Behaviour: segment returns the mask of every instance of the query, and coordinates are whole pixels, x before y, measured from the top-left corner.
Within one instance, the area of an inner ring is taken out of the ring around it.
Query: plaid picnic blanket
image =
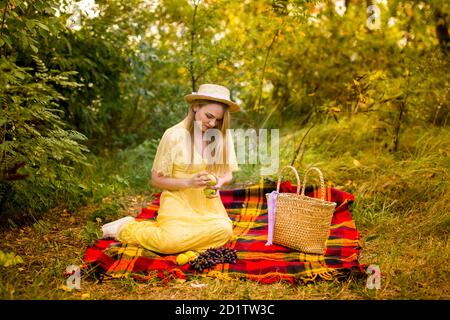
[[[176,265],[176,255],[163,255],[135,246],[125,245],[113,240],[99,240],[95,245],[88,247],[84,255],[85,267],[95,267],[103,276],[118,277],[131,276],[136,279],[144,281],[157,278],[167,281],[177,278],[188,280],[191,276],[211,276],[223,279],[249,279],[264,283],[271,283],[279,281],[288,281],[295,284],[321,279],[330,280],[351,275],[364,276],[366,267],[358,262],[360,250],[360,235],[351,216],[349,205],[355,200],[353,195],[330,186],[326,186],[326,200],[336,202],[337,206],[332,218],[326,253],[322,255],[306,254],[278,245],[266,246],[268,225],[268,215],[266,194],[276,189],[276,182],[264,180],[259,183],[245,188],[219,191],[221,198],[234,226],[234,236],[226,246],[237,250],[237,264],[220,264],[200,272],[192,270],[188,264],[181,266]],[[150,205],[142,209],[137,219],[155,219],[159,209],[159,192]],[[280,192],[296,192],[296,186],[289,181],[280,183]],[[319,197],[319,190],[316,185],[306,186],[305,195],[312,197]]]

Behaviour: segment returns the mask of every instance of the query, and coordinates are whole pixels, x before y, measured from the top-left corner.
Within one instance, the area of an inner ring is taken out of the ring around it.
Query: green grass
[[[7,267],[0,267],[0,299],[273,299],[448,299],[450,292],[448,267],[450,218],[449,173],[450,140],[448,128],[410,127],[401,133],[399,152],[391,153],[384,145],[391,138],[367,126],[367,121],[362,117],[355,117],[349,120],[314,127],[306,139],[302,161],[295,164],[302,175],[307,166],[314,165],[322,170],[326,181],[330,181],[337,187],[355,195],[352,213],[363,240],[363,248],[359,259],[363,263],[379,265],[382,275],[380,290],[368,290],[364,279],[351,278],[344,281],[321,281],[295,287],[285,283],[266,285],[249,281],[225,280],[199,277],[189,281],[175,280],[166,285],[157,280],[142,283],[129,279],[100,280],[92,277],[89,271],[82,276],[81,290],[67,291],[65,269],[68,265],[81,265],[85,248],[97,238],[102,222],[136,212],[152,199],[148,179],[151,161],[147,156],[148,145],[122,153],[119,157],[97,163],[95,171],[85,173],[97,186],[104,185],[92,195],[98,199],[72,213],[59,207],[51,210],[28,226],[18,227],[11,226],[0,232],[0,250],[20,255],[25,262]],[[281,142],[281,167],[290,163],[294,152],[306,129],[298,128]],[[235,185],[243,185],[260,180],[258,166],[241,166],[242,170],[235,174]],[[318,183],[312,174],[310,183]],[[293,175],[287,174],[286,179],[293,179]],[[192,284],[205,284],[197,288]]]
[[[361,257],[361,262],[379,265],[384,275],[382,288],[377,294],[377,298],[448,298],[450,290],[447,264],[449,253],[448,239],[450,222],[449,167],[450,144],[448,129],[431,127],[426,129],[415,127],[402,131],[399,152],[391,153],[383,147],[387,138],[369,130],[362,130],[365,126],[363,118],[355,118],[340,124],[328,124],[326,128],[320,127],[306,139],[308,145],[301,164],[297,163],[296,167],[303,169],[311,165],[319,166],[324,173],[325,179],[333,181],[336,186],[355,195],[356,200],[352,208],[354,218],[365,242]],[[326,141],[337,136],[332,145],[328,145]]]

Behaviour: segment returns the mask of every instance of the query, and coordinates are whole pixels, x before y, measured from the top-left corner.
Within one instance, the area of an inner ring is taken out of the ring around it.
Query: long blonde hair
[[[194,107],[197,106],[201,108],[206,105],[212,103],[222,105],[224,108],[224,112],[222,120],[219,120],[219,125],[216,124],[216,128],[219,129],[223,137],[222,144],[219,144],[219,148],[214,152],[222,152],[222,161],[218,163],[207,164],[207,171],[215,174],[219,176],[223,176],[229,169],[228,157],[229,151],[230,153],[228,139],[227,130],[230,126],[230,117],[229,106],[223,103],[215,101],[209,100],[197,100],[191,104],[188,110],[187,116],[184,120],[185,125],[190,135],[191,139],[191,158],[190,167],[192,167],[194,150],[195,146],[194,141],[194,128],[195,114]]]

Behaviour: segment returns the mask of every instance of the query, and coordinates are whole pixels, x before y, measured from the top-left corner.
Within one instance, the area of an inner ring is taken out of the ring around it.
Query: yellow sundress
[[[208,248],[221,246],[228,242],[232,234],[232,223],[219,196],[214,198],[207,198],[203,193],[203,187],[174,190],[164,190],[160,197],[160,206],[156,221],[134,221],[123,227],[117,238],[125,243],[138,245],[150,250],[164,254],[173,254],[191,250],[202,251]],[[183,138],[183,130],[178,130],[183,127],[186,119],[166,130],[159,144],[152,167],[155,171],[169,177],[178,178],[188,178],[207,168],[206,160],[201,157],[201,161],[193,165],[190,171],[185,160],[187,153]],[[231,136],[228,136],[230,155],[230,168],[231,172],[240,170],[237,164],[235,151]]]

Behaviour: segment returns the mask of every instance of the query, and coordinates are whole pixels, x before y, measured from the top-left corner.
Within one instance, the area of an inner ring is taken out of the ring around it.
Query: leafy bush
[[[64,28],[60,21],[53,16],[53,5],[46,1],[37,1],[30,3],[20,1],[12,2],[8,1],[2,8],[2,22],[0,32],[0,203],[0,211],[15,214],[19,212],[28,213],[45,210],[56,205],[62,201],[66,202],[79,201],[84,191],[75,177],[75,167],[87,165],[85,153],[89,150],[81,143],[87,138],[78,132],[70,129],[62,119],[63,113],[59,105],[66,99],[58,90],[62,88],[76,89],[81,85],[71,79],[77,72],[49,68],[39,55],[39,39],[55,36]]]
[[[84,174],[84,180],[88,190],[92,190],[92,199],[96,202],[102,201],[105,197],[112,196],[119,196],[125,194],[147,193],[150,189],[151,166],[158,145],[159,139],[152,139],[144,142],[133,148],[125,149],[118,152],[114,155],[105,157],[90,156],[89,160],[93,165],[85,169]]]
[[[54,89],[54,85],[60,85],[76,87],[77,84],[68,80],[72,72],[60,72],[53,70],[49,70],[37,56],[32,56],[36,64],[34,68],[22,68],[4,57],[0,58],[0,94],[2,98],[2,107],[0,111],[1,124],[0,129],[0,184],[3,191],[0,200],[1,209],[9,211],[32,210],[40,211],[54,206],[58,201],[70,198],[78,198],[83,191],[74,177],[74,169],[76,165],[87,165],[85,154],[88,150],[80,142],[86,139],[83,135],[75,131],[67,129],[60,117],[58,102],[64,98]]]
[[[102,232],[100,229],[98,221],[96,222],[91,221],[87,221],[86,226],[82,231],[81,234],[84,240],[90,245],[100,238],[102,234]]]

